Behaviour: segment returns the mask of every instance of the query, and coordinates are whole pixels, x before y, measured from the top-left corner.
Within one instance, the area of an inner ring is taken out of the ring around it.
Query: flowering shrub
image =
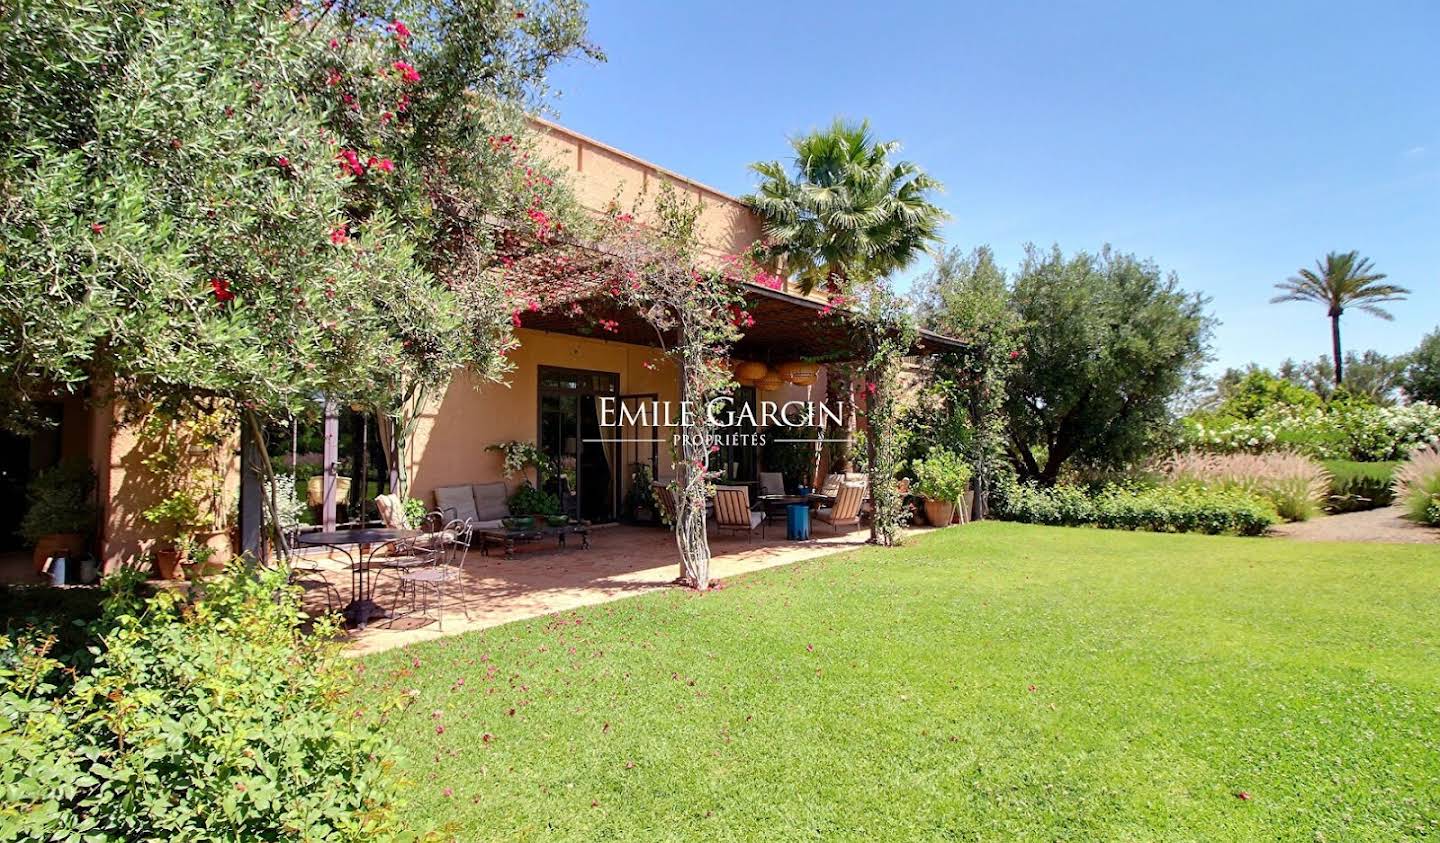
[[[1406,508],[1408,516],[1415,521],[1433,526],[1440,526],[1440,450],[1434,445],[1416,451],[1396,470],[1394,491],[1396,500]]]
[[[254,572],[237,563],[189,605],[177,592],[165,591],[141,604],[131,593],[112,598],[95,630],[98,653],[90,665],[67,665],[51,655],[52,639],[34,633],[8,637],[0,645],[0,835],[3,839],[186,840],[367,840],[392,832],[397,790],[379,727],[345,691],[351,669],[339,661],[333,626],[323,623],[315,635],[301,633],[298,597],[281,571]]]
[[[1303,521],[1319,513],[1330,491],[1330,474],[1322,465],[1307,457],[1292,453],[1248,454],[1207,454],[1198,452],[1176,454],[1161,466],[1161,474],[1171,485],[1194,486],[1210,489],[1238,490],[1268,500],[1275,508],[1280,517],[1287,521]]]
[[[1094,526],[1103,528],[1171,532],[1195,532],[1215,534],[1259,535],[1278,520],[1275,510],[1267,501],[1238,489],[1210,489],[1199,486],[1163,486],[1143,489],[1109,486],[1093,496],[1077,486],[1061,485],[1049,488],[1018,482],[1008,476],[997,481],[991,503],[991,514],[1002,520],[1058,526]]]
[[[1183,421],[1182,442],[1185,447],[1221,453],[1248,452],[1255,453],[1292,450],[1320,459],[1350,459],[1364,461],[1403,459],[1412,448],[1440,440],[1440,408],[1422,401],[1401,407],[1381,407],[1361,402],[1335,402],[1327,409],[1308,409],[1278,406],[1252,419],[1217,416],[1194,415]]]

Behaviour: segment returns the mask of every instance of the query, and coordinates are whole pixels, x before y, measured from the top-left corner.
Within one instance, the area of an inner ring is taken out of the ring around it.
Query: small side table
[[[792,503],[787,506],[787,540],[806,540],[810,538],[810,508],[808,503]]]

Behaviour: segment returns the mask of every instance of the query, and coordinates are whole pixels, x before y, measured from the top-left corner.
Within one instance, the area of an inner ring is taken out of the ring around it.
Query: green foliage
[[[1392,485],[1394,473],[1399,464],[1397,461],[1369,462],[1359,462],[1348,460],[1327,460],[1323,463],[1330,475],[1330,491],[1325,507],[1328,512],[1337,513],[1367,510],[1389,506],[1394,500]]]
[[[1120,466],[1138,461],[1152,450],[1170,425],[1169,403],[1204,360],[1211,327],[1201,296],[1184,293],[1174,275],[1164,276],[1156,265],[1105,248],[1095,255],[1080,253],[1068,258],[1056,247],[1045,253],[1031,247],[1015,281],[1010,302],[1020,320],[1020,358],[1009,379],[1005,412],[1010,436],[1009,455],[1021,477],[1053,483],[1065,462],[1072,460],[1099,467]]]
[[[406,498],[403,504],[405,518],[407,523],[413,528],[418,528],[424,524],[428,511],[424,501],[416,498]]]
[[[1239,452],[1295,451],[1320,459],[1346,459],[1367,462],[1403,459],[1412,449],[1440,438],[1440,407],[1422,402],[1396,407],[1377,406],[1365,400],[1333,400],[1322,409],[1302,410],[1278,405],[1251,420],[1209,413],[1196,413],[1182,420],[1180,440],[1185,447],[1222,453]]]
[[[829,129],[814,131],[792,141],[794,170],[777,161],[755,163],[750,168],[762,178],[757,192],[744,198],[763,217],[768,256],[783,257],[805,293],[820,287],[833,294],[847,294],[852,284],[880,278],[908,266],[940,240],[940,228],[947,216],[931,199],[943,186],[911,162],[891,160],[900,148],[899,142],[876,142],[866,121],[856,124],[837,119]]]
[[[761,459],[765,470],[781,473],[787,489],[811,483],[817,451],[812,443],[820,434],[816,427],[776,425],[766,428],[763,432],[765,439]]]
[[[1430,403],[1440,405],[1440,329],[1426,334],[1417,347],[1402,359],[1403,368],[1399,383],[1410,401],[1426,401]]]
[[[910,431],[903,418],[904,407],[901,399],[907,388],[902,379],[904,358],[913,347],[918,334],[918,327],[904,300],[897,296],[886,283],[878,281],[856,287],[851,305],[837,315],[849,326],[857,357],[856,370],[862,381],[862,402],[859,413],[865,424],[866,434],[863,440],[871,503],[871,541],[886,546],[897,544],[910,514],[898,486],[897,477],[903,467]]]
[[[1279,520],[1273,506],[1252,494],[1233,489],[1209,489],[1196,485],[1164,486],[1134,490],[1112,485],[1094,495],[1077,486],[1061,485],[1048,488],[1007,478],[997,482],[991,511],[998,519],[1055,526],[1095,526],[1104,528],[1166,532],[1195,532],[1213,534],[1259,535]]]
[[[1326,357],[1319,357],[1313,361],[1297,363],[1289,359],[1282,362],[1277,371],[1281,377],[1297,385],[1314,392],[1328,402],[1336,393],[1345,392],[1354,397],[1362,397],[1373,403],[1387,406],[1394,404],[1405,362],[1403,358],[1390,358],[1371,349],[1358,354],[1350,350],[1343,353],[1344,387],[1336,388],[1333,359]]]
[[[416,384],[442,382],[461,364],[486,377],[504,370],[511,308],[495,272],[491,221],[521,221],[540,206],[556,221],[567,216],[564,193],[529,150],[521,106],[542,93],[547,68],[571,54],[588,51],[580,3],[405,2],[298,5],[267,0],[218,4],[197,0],[161,0],[143,5],[111,0],[78,6],[57,0],[8,4],[0,31],[0,315],[0,356],[10,362],[0,386],[0,408],[13,426],[25,402],[57,388],[75,392],[90,378],[112,375],[122,395],[156,400],[210,393],[261,411],[298,410],[318,393],[390,405]],[[395,20],[417,30],[402,36]]]
[[[925,458],[912,461],[911,468],[915,481],[912,488],[914,492],[932,500],[958,503],[968,488],[972,474],[971,466],[958,454],[945,448],[932,448]]]
[[[97,627],[95,662],[75,675],[50,654],[49,640],[23,635],[7,638],[0,661],[0,787],[7,796],[0,817],[4,839],[164,840],[371,839],[392,831],[398,792],[380,719],[358,717],[365,707],[389,710],[387,702],[353,700],[346,689],[354,677],[339,657],[334,625],[325,621],[313,635],[302,632],[297,590],[285,585],[284,570],[260,571],[237,562],[191,603],[169,590],[137,605],[132,598],[112,600],[107,621]]]
[[[1262,369],[1256,368],[1250,370],[1231,386],[1222,389],[1223,402],[1218,410],[1220,414],[1243,419],[1255,419],[1279,407],[1286,407],[1307,410],[1318,409],[1321,405],[1320,395],[1288,381],[1281,379]]]
[[[928,394],[918,415],[916,443],[961,448],[981,475],[977,480],[977,506],[983,516],[986,478],[994,474],[1004,460],[1007,435],[1004,408],[1009,378],[1019,359],[1020,326],[1018,314],[1011,308],[1006,275],[988,247],[978,247],[966,256],[958,249],[949,249],[937,257],[935,267],[919,282],[917,298],[918,317],[926,327],[969,344],[965,351],[942,354],[935,359]]]
[[[85,460],[71,459],[39,472],[27,487],[27,508],[18,531],[26,542],[33,545],[44,535],[60,533],[74,533],[87,534],[94,528],[97,512],[94,496],[96,477],[89,464]]]
[[[561,503],[555,494],[538,488],[526,480],[515,491],[507,501],[509,511],[512,516],[545,515],[557,515],[561,513]]]

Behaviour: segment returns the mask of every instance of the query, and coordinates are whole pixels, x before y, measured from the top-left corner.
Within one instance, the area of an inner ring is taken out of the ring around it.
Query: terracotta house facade
[[[501,455],[488,447],[510,441],[535,442],[545,453],[574,467],[565,505],[570,515],[599,522],[622,519],[641,464],[658,480],[671,476],[670,429],[655,424],[644,430],[599,429],[607,410],[645,402],[679,402],[677,374],[637,324],[599,337],[560,314],[529,314],[516,333],[520,347],[509,356],[514,366],[504,383],[480,383],[467,371],[458,371],[445,392],[424,409],[408,451],[409,494],[433,507],[437,487],[505,481]],[[113,405],[74,399],[53,408],[62,420],[51,442],[13,447],[33,464],[65,458],[87,458],[96,471],[101,514],[93,550],[108,569],[144,557],[162,536],[139,515],[157,500],[143,464],[145,441]],[[567,170],[580,203],[599,212],[615,199],[627,207],[657,190],[663,181],[701,201],[699,229],[704,254],[717,259],[744,251],[761,236],[760,220],[738,199],[552,123],[537,120],[532,124],[545,157]],[[377,431],[357,410],[332,407],[318,431],[276,430],[270,447],[276,464],[307,473],[297,485],[319,527],[374,517],[373,493],[387,490]],[[830,356],[844,339],[820,317],[824,301],[789,289],[749,288],[756,322],[734,348],[734,360],[763,363],[772,369],[782,363]],[[736,402],[822,401],[827,391],[824,367],[805,385],[776,381],[740,389]],[[740,479],[754,479],[762,468],[759,448],[737,448],[719,455],[722,469]],[[241,458],[238,448],[225,463],[227,507],[234,509],[241,495]],[[922,341],[937,348],[950,341],[928,333]]]

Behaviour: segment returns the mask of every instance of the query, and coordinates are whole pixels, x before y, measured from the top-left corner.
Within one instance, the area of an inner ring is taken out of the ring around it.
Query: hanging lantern
[[[778,374],[786,381],[799,386],[806,386],[814,384],[818,377],[819,364],[803,361],[789,361],[780,365],[777,369]]]
[[[764,363],[753,361],[745,361],[738,364],[735,369],[736,379],[743,385],[752,385],[768,375],[769,369]]]
[[[773,391],[780,388],[784,384],[784,380],[775,372],[771,371],[767,371],[765,375],[756,382],[756,386],[763,391]]]

